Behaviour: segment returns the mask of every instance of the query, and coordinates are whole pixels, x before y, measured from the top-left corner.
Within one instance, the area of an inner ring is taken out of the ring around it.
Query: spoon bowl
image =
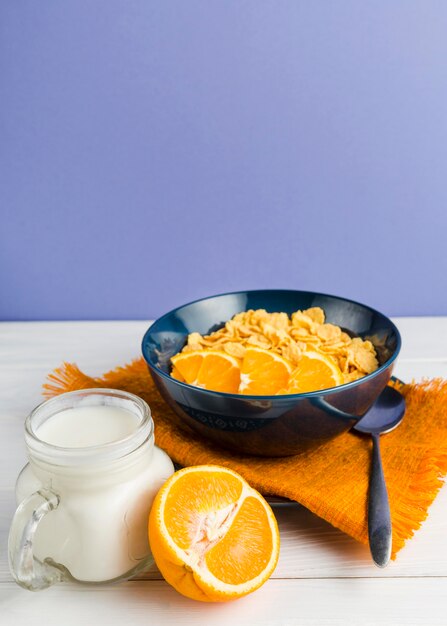
[[[405,399],[394,387],[386,386],[373,405],[354,427],[355,431],[365,434],[384,434],[389,432],[398,426],[402,420],[405,412]]]

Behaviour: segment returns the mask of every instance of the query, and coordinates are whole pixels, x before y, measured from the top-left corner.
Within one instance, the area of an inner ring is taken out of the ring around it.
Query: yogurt
[[[139,424],[138,415],[122,407],[98,405],[100,406],[80,406],[64,410],[52,416],[37,427],[36,434],[39,439],[54,446],[76,448],[95,446],[115,442],[130,436],[135,431]]]
[[[26,501],[42,489],[48,490],[57,497],[58,504],[55,509],[43,516],[30,540],[34,559],[41,563],[49,563],[65,573],[66,577],[85,582],[102,582],[124,579],[147,566],[151,561],[147,532],[148,514],[157,491],[174,470],[172,462],[164,452],[154,445],[153,426],[150,414],[144,415],[144,406],[150,411],[142,400],[136,403],[131,395],[111,390],[91,390],[92,398],[86,390],[79,392],[82,401],[73,402],[76,398],[71,397],[56,412],[54,404],[48,416],[39,416],[39,410],[48,403],[42,405],[27,419],[29,463],[22,471],[17,482],[16,493],[18,504]],[[57,402],[62,396],[49,402]]]

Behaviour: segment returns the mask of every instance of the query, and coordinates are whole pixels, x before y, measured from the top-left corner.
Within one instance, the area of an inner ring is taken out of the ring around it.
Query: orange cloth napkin
[[[237,471],[254,487],[265,495],[281,496],[297,501],[325,520],[362,543],[367,543],[367,497],[371,455],[371,438],[349,432],[313,451],[296,456],[280,458],[264,458],[240,455],[221,449],[195,434],[177,427],[170,420],[171,410],[158,393],[143,359],[138,359],[123,367],[119,367],[98,378],[93,378],[84,374],[73,364],[65,363],[48,377],[48,381],[44,386],[44,395],[49,396],[82,388],[107,387],[129,391],[145,399],[150,406],[155,425],[155,437],[157,445],[164,449],[174,461],[184,466],[203,464],[215,464],[227,466]],[[393,528],[393,558],[427,516],[427,511],[443,482],[442,478],[447,471],[447,380],[436,379],[399,387],[407,402],[405,418],[397,429],[381,438],[381,450],[390,503]]]

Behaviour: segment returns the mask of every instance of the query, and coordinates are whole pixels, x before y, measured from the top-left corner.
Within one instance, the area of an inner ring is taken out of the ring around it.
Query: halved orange
[[[273,395],[288,384],[292,368],[291,363],[276,353],[265,349],[254,347],[249,347],[246,351],[241,367],[241,379],[239,387],[239,393],[247,395]]]
[[[237,393],[240,381],[240,362],[235,358],[222,351],[206,350],[202,351],[195,351],[178,354],[171,359],[174,366],[187,383],[210,390],[231,393]]]
[[[343,384],[343,375],[336,362],[331,356],[325,355],[315,351],[307,351],[301,357],[296,368],[293,372],[289,380],[288,385],[279,392],[281,394],[288,394],[303,393],[322,390]]]
[[[279,533],[275,517],[268,503],[237,473],[224,467],[205,465],[182,469],[171,476],[158,493],[154,501],[149,518],[149,539],[152,553],[159,569],[167,582],[182,594],[193,599],[208,602],[234,599],[250,593],[262,585],[275,569],[279,554]]]

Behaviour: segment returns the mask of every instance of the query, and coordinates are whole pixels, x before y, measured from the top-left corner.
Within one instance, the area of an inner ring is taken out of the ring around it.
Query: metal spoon
[[[364,416],[353,428],[358,432],[371,435],[373,440],[373,451],[368,500],[368,530],[370,550],[374,563],[380,567],[385,567],[388,563],[391,555],[392,531],[389,503],[380,454],[379,438],[380,434],[389,432],[399,425],[403,418],[405,411],[405,400],[399,392],[391,387],[387,386],[373,405]]]

